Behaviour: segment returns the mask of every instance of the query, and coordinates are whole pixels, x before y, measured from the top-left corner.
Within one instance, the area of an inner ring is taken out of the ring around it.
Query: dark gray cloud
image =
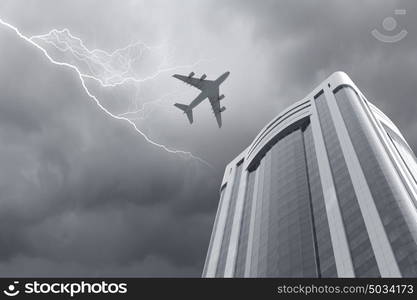
[[[0,276],[44,275],[49,276],[197,276],[201,273],[218,199],[217,193],[224,165],[249,144],[259,130],[282,109],[305,96],[313,87],[334,71],[343,70],[349,74],[366,96],[397,123],[415,150],[417,149],[416,82],[417,77],[416,22],[417,5],[412,1],[364,1],[354,6],[350,1],[239,1],[105,1],[5,1],[0,4],[0,17],[19,27],[27,35],[44,33],[53,28],[68,28],[83,39],[90,47],[111,50],[138,39],[151,44],[166,41],[176,49],[172,57],[176,64],[190,63],[200,58],[210,58],[192,70],[214,77],[229,69],[232,74],[222,88],[225,95],[224,127],[219,131],[207,104],[196,108],[194,126],[189,126],[183,116],[172,108],[172,102],[188,102],[196,93],[170,78],[170,73],[163,74],[143,88],[142,98],[152,98],[161,91],[180,90],[182,99],[168,97],[150,114],[151,118],[140,124],[149,135],[159,142],[190,151],[210,162],[215,169],[207,168],[197,162],[169,153],[149,144],[126,123],[115,120],[103,113],[85,94],[74,71],[53,65],[38,51],[5,28],[0,27],[1,52],[0,63],[0,212]],[[382,20],[397,8],[406,8],[407,15],[398,18],[399,24],[410,32],[405,39],[395,44],[382,43],[371,36],[371,29],[381,28]],[[116,90],[107,97],[123,100],[128,92]]]
[[[417,126],[415,92],[417,58],[416,54],[417,36],[415,32],[417,7],[413,1],[386,1],[383,6],[379,1],[363,1],[357,6],[348,1],[264,1],[262,5],[252,1],[236,1],[228,8],[239,15],[244,14],[248,21],[254,24],[252,37],[256,43],[262,44],[271,63],[270,68],[277,83],[272,89],[274,100],[280,103],[275,106],[282,110],[281,104],[286,105],[302,97],[327,76],[338,70],[345,71],[363,91],[367,97],[391,117],[401,128],[415,149],[417,148],[417,136],[412,134]],[[409,32],[406,38],[397,43],[389,44],[378,41],[371,34],[373,28],[383,32],[382,23],[385,17],[394,16],[394,9],[406,9],[406,16],[397,16],[398,28],[394,33],[403,28]]]
[[[48,274],[59,275],[101,274],[105,275],[120,274],[125,268],[128,275],[194,275],[198,275],[201,270],[215,203],[218,181],[211,178],[213,171],[192,160],[182,158],[149,145],[126,124],[108,117],[86,96],[73,72],[50,64],[37,50],[16,38],[13,33],[1,28],[1,40],[8,45],[3,64],[8,73],[2,71],[0,83],[1,95],[0,110],[2,114],[0,132],[3,142],[0,149],[2,187],[1,191],[0,272],[3,277],[9,274],[24,275]],[[22,263],[39,268],[23,268]],[[132,265],[137,265],[137,273]]]

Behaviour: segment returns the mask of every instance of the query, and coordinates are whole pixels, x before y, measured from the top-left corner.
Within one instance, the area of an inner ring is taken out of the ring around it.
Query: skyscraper
[[[302,100],[290,106],[264,127],[248,148],[227,165],[220,190],[220,200],[203,273],[203,277],[417,277],[417,161],[411,149],[398,129],[389,118],[369,102],[345,73],[336,71]]]

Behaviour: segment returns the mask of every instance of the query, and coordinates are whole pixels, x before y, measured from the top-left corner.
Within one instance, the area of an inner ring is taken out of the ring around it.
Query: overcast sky
[[[218,200],[218,190],[225,165],[247,146],[263,126],[288,105],[301,99],[330,74],[339,70],[345,71],[368,98],[388,115],[400,128],[413,149],[417,151],[417,3],[413,1],[361,1],[289,1],[183,1],[53,1],[1,1],[0,18],[15,26],[28,37],[66,28],[90,49],[100,49],[110,52],[138,41],[154,47],[135,67],[136,75],[142,78],[154,73],[163,57],[165,67],[175,67],[139,84],[129,84],[114,88],[99,88],[92,82],[86,83],[113,115],[131,110],[131,102],[149,105],[144,119],[135,120],[135,124],[154,141],[170,148],[189,151],[213,166],[208,167],[197,160],[168,152],[149,143],[125,121],[114,119],[103,111],[86,93],[75,70],[51,64],[41,51],[4,26],[0,28],[0,276],[201,276]],[[195,109],[193,126],[188,124],[184,115],[173,106],[174,102],[189,103],[198,92],[171,77],[174,72],[187,74],[192,71],[198,76],[205,72],[210,80],[229,70],[231,74],[221,87],[227,109],[223,114],[223,127],[218,129],[207,102]],[[398,23],[392,35],[406,28],[408,35],[398,43],[383,43],[370,34],[374,28],[385,34],[382,21],[391,15]],[[44,44],[52,57],[68,61],[68,56]],[[394,15],[394,9],[406,9],[406,15]]]

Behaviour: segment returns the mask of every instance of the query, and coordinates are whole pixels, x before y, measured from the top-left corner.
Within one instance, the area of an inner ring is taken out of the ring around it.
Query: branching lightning
[[[78,76],[81,84],[85,92],[97,105],[101,110],[114,119],[126,122],[149,143],[170,153],[177,154],[197,160],[205,165],[210,166],[206,161],[194,155],[190,152],[176,149],[161,144],[154,141],[138,128],[134,121],[145,117],[147,105],[156,104],[165,96],[159,98],[154,101],[143,104],[141,108],[135,103],[136,109],[118,114],[114,114],[105,107],[103,105],[96,95],[93,94],[86,83],[86,79],[92,80],[98,83],[102,87],[106,88],[119,86],[128,83],[142,83],[148,80],[154,79],[161,74],[165,72],[169,72],[181,68],[189,68],[201,62],[199,61],[191,65],[186,65],[170,67],[163,67],[164,61],[152,74],[142,77],[137,76],[132,69],[132,64],[140,58],[145,52],[162,46],[150,47],[137,42],[116,50],[110,53],[99,49],[89,50],[84,44],[82,40],[72,35],[68,29],[59,30],[53,29],[47,34],[28,37],[21,33],[18,28],[6,22],[0,18],[0,23],[15,32],[18,37],[40,50],[49,61],[56,65],[72,69]],[[62,52],[70,52],[74,59],[74,63],[59,61],[51,56],[46,49],[42,46],[42,42],[50,45]]]

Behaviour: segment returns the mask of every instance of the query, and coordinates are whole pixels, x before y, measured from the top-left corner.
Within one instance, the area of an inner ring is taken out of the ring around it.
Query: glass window
[[[242,170],[242,162],[236,168],[236,173],[233,184],[227,216],[223,236],[223,238],[220,250],[219,259],[216,271],[216,277],[223,277],[224,273],[227,256],[232,226],[235,210],[239,187]]]
[[[368,184],[376,206],[383,223],[386,232],[401,272],[403,276],[417,276],[417,246],[413,237],[413,233],[410,229],[416,230],[414,217],[406,215],[409,208],[404,203],[410,200],[401,198],[398,188],[390,178],[392,172],[386,169],[384,162],[384,157],[372,146],[371,142],[373,138],[370,134],[374,129],[370,127],[361,103],[361,99],[357,95],[354,90],[349,87],[345,87],[337,91],[335,95],[339,107]]]
[[[240,230],[239,240],[236,263],[235,277],[243,277],[245,272],[245,267],[247,251],[249,234],[250,221],[253,202],[254,183],[256,174],[256,170],[248,174],[248,182],[246,188],[244,203],[241,225]]]
[[[377,267],[373,268],[374,273],[370,274],[370,271],[361,269],[362,259],[360,255],[364,255],[364,259],[369,260],[371,266],[377,266],[363,218],[344,157],[340,143],[338,139],[335,126],[332,119],[325,95],[322,93],[316,100],[316,105],[319,117],[321,128],[333,177],[333,179],[344,225],[355,274],[356,277],[363,277],[370,276],[375,277],[380,275]],[[362,233],[365,237],[361,236]]]

